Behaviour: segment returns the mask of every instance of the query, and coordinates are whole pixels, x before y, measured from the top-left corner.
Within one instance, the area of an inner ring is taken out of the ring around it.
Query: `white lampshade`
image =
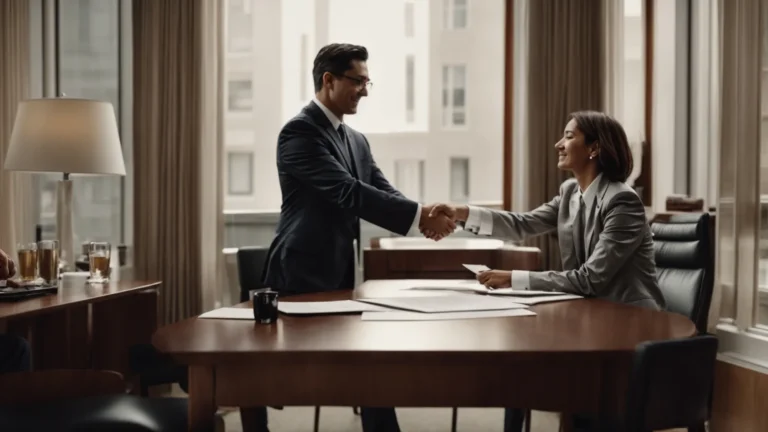
[[[19,106],[4,166],[6,170],[18,171],[121,175],[126,174],[115,114],[111,103],[92,100],[60,98],[25,100]]]

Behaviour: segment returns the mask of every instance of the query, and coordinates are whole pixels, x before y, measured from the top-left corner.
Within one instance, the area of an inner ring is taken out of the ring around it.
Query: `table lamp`
[[[4,169],[12,171],[41,172],[58,172],[64,175],[57,185],[56,220],[57,239],[61,249],[60,254],[66,270],[73,270],[75,266],[72,207],[72,182],[69,174],[126,175],[115,112],[111,103],[93,100],[62,98],[48,98],[23,101],[19,105],[5,162]]]

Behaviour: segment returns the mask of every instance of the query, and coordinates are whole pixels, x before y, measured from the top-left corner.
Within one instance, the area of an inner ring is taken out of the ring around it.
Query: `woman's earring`
[[[591,156],[590,154],[589,159],[592,160],[593,158],[592,154]]]

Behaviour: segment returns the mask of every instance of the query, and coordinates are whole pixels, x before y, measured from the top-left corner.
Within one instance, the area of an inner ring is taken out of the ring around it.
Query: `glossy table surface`
[[[404,358],[414,360],[414,356],[453,353],[489,354],[507,356],[519,354],[631,352],[639,342],[690,337],[696,333],[693,323],[684,316],[666,312],[661,312],[594,299],[580,299],[532,306],[537,316],[445,321],[397,322],[380,322],[362,321],[359,314],[303,317],[280,315],[276,324],[264,325],[249,320],[189,319],[161,328],[152,339],[156,347],[182,361],[216,363],[238,356],[280,357],[301,353],[304,360],[343,354],[377,354],[391,361]],[[366,282],[354,291],[338,291],[291,297],[281,301],[323,301],[355,298],[412,295],[441,295],[433,292],[402,290],[410,286],[446,282],[432,281],[387,280]],[[250,307],[248,302],[238,307]]]
[[[68,285],[61,280],[57,295],[52,294],[11,302],[0,302],[0,319],[13,318],[48,312],[73,305],[91,303],[107,299],[111,299],[138,291],[156,288],[160,286],[160,282],[154,281],[125,281],[112,281],[102,284],[86,284]]]

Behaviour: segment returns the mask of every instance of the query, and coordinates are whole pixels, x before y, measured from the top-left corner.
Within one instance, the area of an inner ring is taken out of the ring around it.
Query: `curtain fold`
[[[209,2],[205,0],[133,0],[134,69],[134,201],[135,272],[137,278],[162,280],[163,286],[160,301],[160,323],[170,323],[199,313],[206,307],[211,307],[215,297],[202,289],[217,290],[221,285],[217,284],[220,249],[220,214],[221,200],[220,195],[220,132],[216,132],[221,111],[205,105],[218,99],[217,63],[211,55],[218,55],[218,44],[207,37],[220,31],[218,25],[210,22],[212,12],[220,2]]]
[[[603,87],[602,0],[538,0],[529,2],[529,65],[528,74],[529,88],[527,101],[528,109],[528,130],[527,157],[529,178],[533,180],[528,182],[528,209],[534,208],[550,200],[558,194],[560,184],[567,178],[567,174],[557,169],[555,143],[560,139],[568,113],[588,109],[601,110],[603,102]],[[556,237],[550,235],[530,239],[529,244],[542,250],[543,268],[558,270],[562,267]]]
[[[30,15],[29,2],[25,0],[3,0],[0,4],[0,200],[3,208],[3,214],[0,218],[0,248],[10,254],[15,255],[16,241],[34,241],[30,214],[24,214],[23,210],[28,208],[31,201],[31,180],[28,174],[10,172],[3,169],[15,120],[18,104],[29,97],[30,57]]]
[[[768,5],[758,0],[728,0],[721,3],[722,21],[722,59],[721,116],[719,199],[717,215],[717,255],[716,286],[710,317],[717,311],[722,318],[736,319],[736,325],[742,330],[754,325],[753,315],[750,311],[756,311],[758,276],[757,267],[761,237],[759,222],[760,192],[760,180],[768,177],[768,171],[762,172],[762,158],[767,149],[761,149],[760,134],[761,124],[760,99],[762,55],[760,38],[766,33],[760,18]]]
[[[203,308],[207,310],[221,306],[223,293],[229,285],[226,272],[223,251],[224,243],[223,186],[223,131],[224,102],[223,98],[224,72],[224,30],[223,21],[225,1],[204,1],[201,16],[202,40],[201,91],[202,95],[200,131],[202,142],[200,163],[200,178],[207,180],[200,183],[201,191],[200,208],[201,262],[200,277],[202,282]]]

